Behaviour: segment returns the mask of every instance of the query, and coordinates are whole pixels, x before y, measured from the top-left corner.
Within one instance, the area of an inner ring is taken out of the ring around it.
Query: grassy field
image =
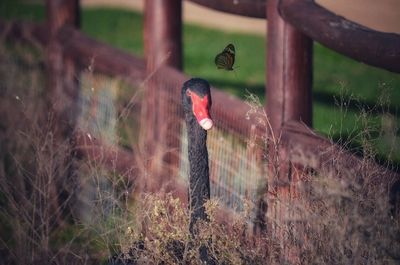
[[[365,126],[360,115],[360,108],[367,115],[369,134],[380,153],[387,153],[387,147],[398,145],[398,106],[400,106],[400,75],[359,63],[315,43],[314,48],[313,117],[313,125],[316,130],[335,139],[347,140],[352,138],[355,146],[360,144],[359,133]],[[206,78],[213,85],[244,99],[247,90],[257,95],[264,101],[265,67],[265,37],[252,35],[229,33],[192,25],[184,25],[183,33],[184,39],[184,71],[190,75]],[[115,9],[94,8],[82,10],[82,30],[90,36],[137,55],[143,55],[143,46],[142,37],[143,19],[142,14],[130,11]],[[35,20],[42,20],[44,15],[44,7],[39,5],[22,5],[14,1],[2,1],[1,6],[0,16],[7,18],[19,18]],[[234,43],[236,47],[236,71],[232,72],[217,70],[214,64],[214,57],[229,43]],[[376,139],[382,134],[381,129],[388,120],[393,131],[391,141]],[[392,158],[400,159],[400,150],[395,148]]]

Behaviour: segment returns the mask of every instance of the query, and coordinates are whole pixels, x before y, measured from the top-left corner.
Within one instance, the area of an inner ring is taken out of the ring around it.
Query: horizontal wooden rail
[[[348,20],[329,11],[316,4],[313,0],[280,0],[279,11],[283,18],[296,28],[314,40],[342,54],[361,62],[385,69],[394,72],[400,73],[400,35],[392,33],[386,33],[373,30]]]
[[[289,160],[293,163],[313,169],[322,174],[337,178],[346,178],[369,177],[373,180],[373,183],[380,184],[384,183],[390,187],[396,180],[400,180],[400,174],[376,163],[370,159],[364,159],[346,150],[341,146],[336,144],[324,137],[318,135],[304,124],[296,121],[291,121],[284,124],[281,137],[281,143]]]
[[[45,45],[48,41],[49,35],[47,30],[45,30],[45,25],[43,24],[26,22],[22,21],[7,21],[0,18],[0,40],[24,41],[36,45]]]
[[[198,4],[215,10],[229,13],[244,16],[258,18],[266,18],[266,0],[236,0],[238,1],[232,0],[222,0],[218,1],[212,0],[188,0]]]
[[[61,29],[57,35],[59,41],[63,48],[63,52],[74,59],[80,64],[85,67],[91,67],[94,71],[110,75],[122,76],[129,84],[138,85],[145,79],[145,67],[144,60],[136,57],[104,43],[99,42],[89,37],[72,27],[66,26]],[[16,21],[8,22],[0,19],[0,38],[14,40],[21,40],[45,46],[48,41],[48,37],[46,25],[37,23]]]
[[[63,27],[59,33],[58,36],[60,42],[63,46],[65,55],[66,53],[77,61],[80,65],[87,67],[91,66],[95,71],[108,74],[109,75],[118,75],[123,77],[128,82],[132,84],[137,85],[144,80],[145,66],[143,60],[136,57],[111,46],[97,41],[76,30],[71,27]]]

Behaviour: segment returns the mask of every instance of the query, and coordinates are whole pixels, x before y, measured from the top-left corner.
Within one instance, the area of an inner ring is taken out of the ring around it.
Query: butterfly
[[[233,44],[228,44],[222,52],[216,55],[215,59],[215,63],[218,69],[223,69],[229,71],[235,70],[232,68],[235,61],[235,48]]]

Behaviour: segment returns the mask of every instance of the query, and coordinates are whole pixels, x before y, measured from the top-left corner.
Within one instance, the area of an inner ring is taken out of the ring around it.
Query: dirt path
[[[366,26],[380,31],[400,33],[400,0],[332,0],[316,0],[316,2],[334,12]],[[187,1],[183,1],[183,5],[184,21],[202,25],[208,27],[217,28],[229,31],[234,31],[261,34],[265,34],[266,25],[264,20],[231,15],[211,10],[192,3]],[[143,10],[144,0],[81,0],[82,4],[87,7],[100,6],[106,6],[121,7],[136,10]]]
[[[316,0],[316,2],[330,10],[358,23],[377,30],[387,32],[392,32],[400,34],[400,0],[325,0]]]

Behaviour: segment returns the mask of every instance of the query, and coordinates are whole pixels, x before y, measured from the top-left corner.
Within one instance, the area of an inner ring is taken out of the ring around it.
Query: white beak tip
[[[201,120],[199,123],[201,127],[205,130],[207,130],[211,129],[213,125],[213,121],[210,119],[208,118],[204,118],[206,119]]]

